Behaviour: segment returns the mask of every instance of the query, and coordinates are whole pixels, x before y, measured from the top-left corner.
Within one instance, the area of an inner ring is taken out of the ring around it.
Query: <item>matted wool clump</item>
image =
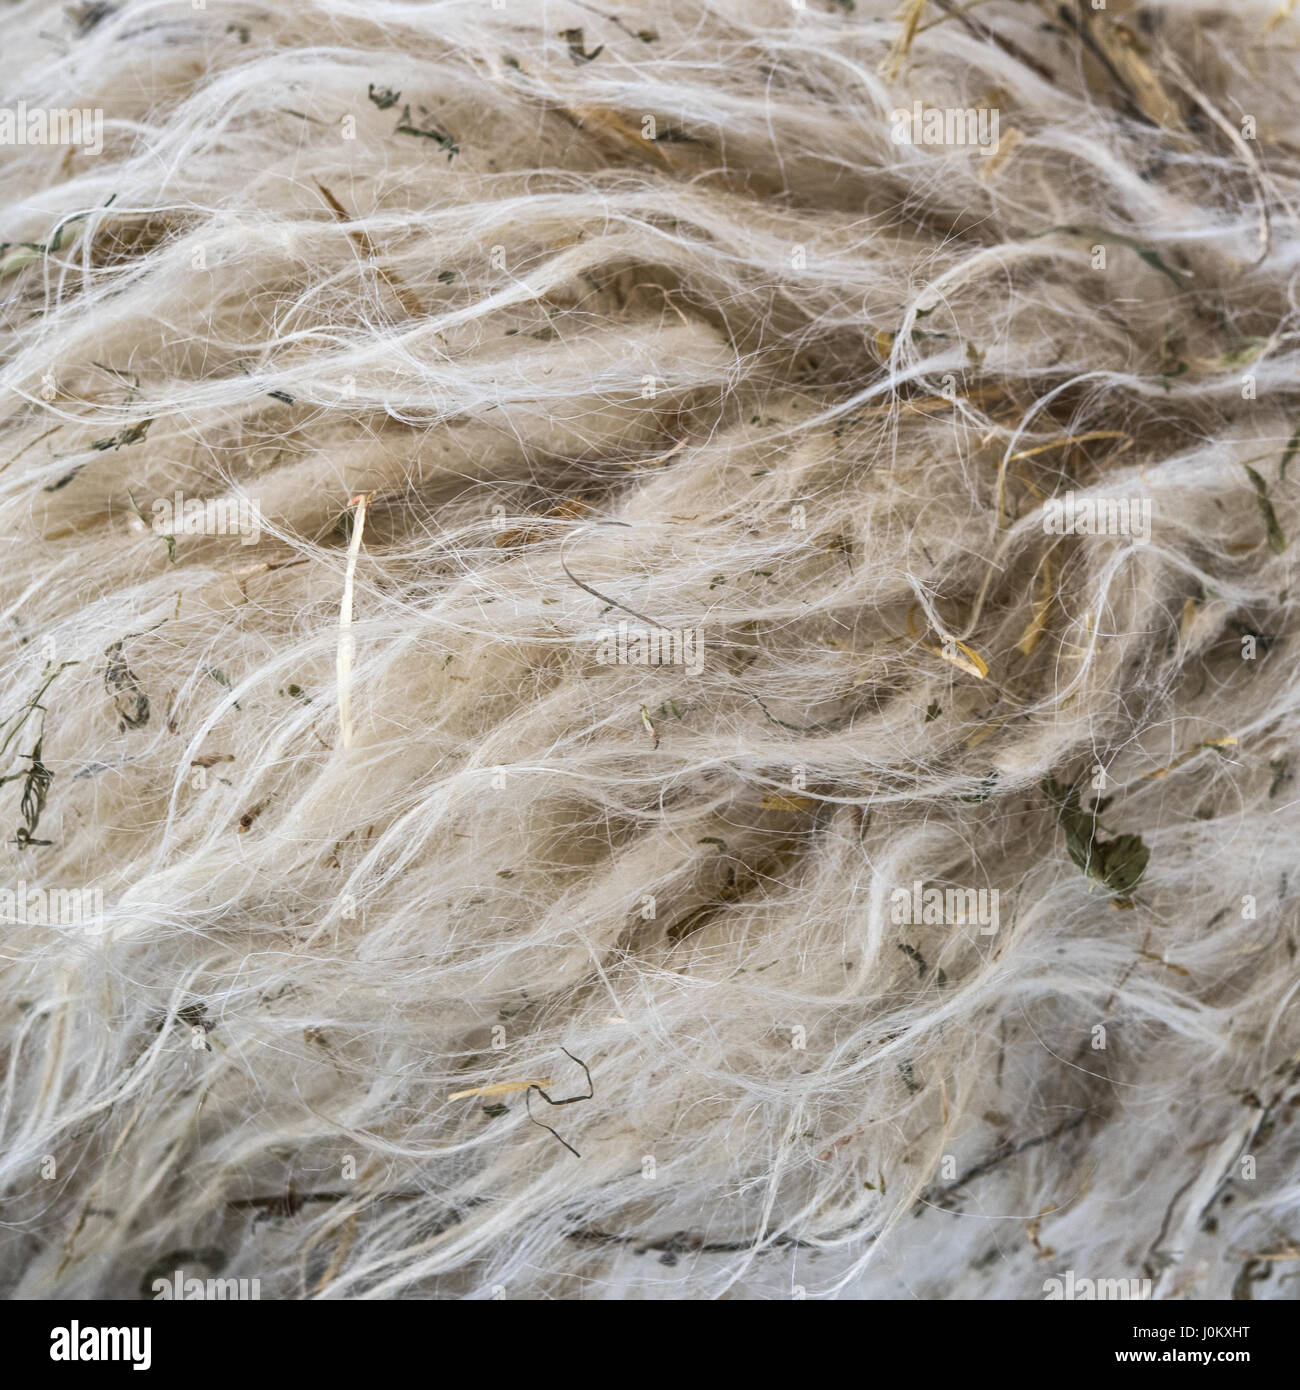
[[[263,1298],[1287,1297],[1296,1294],[1300,1078],[1295,537],[1300,527],[1300,153],[1295,2],[704,0],[602,3],[121,0],[60,8],[33,0],[6,7],[0,130],[0,596],[1,1286],[13,1298],[156,1298],[195,1279],[255,1280]]]

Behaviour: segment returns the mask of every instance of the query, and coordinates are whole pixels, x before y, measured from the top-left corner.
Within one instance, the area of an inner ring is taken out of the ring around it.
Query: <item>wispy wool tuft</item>
[[[1288,1298],[1300,1273],[1297,554],[1300,429],[1300,21],[1280,0],[955,5],[874,0],[529,0],[25,3],[5,6],[0,111],[0,1290],[16,1298],[150,1298],[220,1286],[271,1299]]]

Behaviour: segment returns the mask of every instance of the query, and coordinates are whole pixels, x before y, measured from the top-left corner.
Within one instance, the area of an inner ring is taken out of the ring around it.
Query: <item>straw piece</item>
[[[349,499],[349,507],[355,506],[357,510],[348,552],[343,594],[340,610],[337,662],[337,675],[341,741],[343,747],[350,747],[352,740],[351,703],[351,680],[354,652],[354,641],[351,633],[355,571],[362,540],[369,494],[361,494]]]
[[[549,1077],[519,1081],[497,1083],[458,1091],[448,1096],[449,1100],[483,1096],[495,1096],[525,1091],[534,1086],[545,1088],[553,1084]]]

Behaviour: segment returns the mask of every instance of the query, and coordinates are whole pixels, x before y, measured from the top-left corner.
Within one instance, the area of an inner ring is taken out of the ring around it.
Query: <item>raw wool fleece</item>
[[[132,0],[59,9],[32,1],[5,9],[4,107],[102,109],[103,148],[3,147],[0,284],[4,880],[1,1131],[3,1287],[11,1297],[137,1297],[173,1274],[259,1279],[263,1298],[1042,1298],[1049,1279],[1148,1279],[1153,1297],[1285,1297],[1300,1216],[1296,927],[1295,483],[1283,464],[1299,415],[1297,18],[1275,0],[1107,5],[996,0],[958,19],[945,4],[754,0],[565,3]],[[1051,501],[1149,501],[1151,534],[1054,534]],[[996,154],[894,120],[916,104],[999,114]],[[243,534],[196,534],[153,503],[246,499]],[[991,892],[983,914],[912,913],[914,886]],[[659,627],[678,635],[663,665],[636,662]],[[79,889],[102,891],[102,917],[74,921]]]

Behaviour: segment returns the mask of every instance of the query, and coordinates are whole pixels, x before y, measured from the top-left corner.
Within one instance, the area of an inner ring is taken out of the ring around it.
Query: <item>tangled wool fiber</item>
[[[1296,635],[1300,382],[1295,3],[874,0],[553,0],[20,3],[4,11],[0,367],[2,967],[0,990],[0,1279],[11,1298],[140,1297],[175,1271],[253,1279],[273,1298],[1042,1298],[1053,1280],[1130,1280],[1152,1297],[1286,1297],[1300,1268]]]

